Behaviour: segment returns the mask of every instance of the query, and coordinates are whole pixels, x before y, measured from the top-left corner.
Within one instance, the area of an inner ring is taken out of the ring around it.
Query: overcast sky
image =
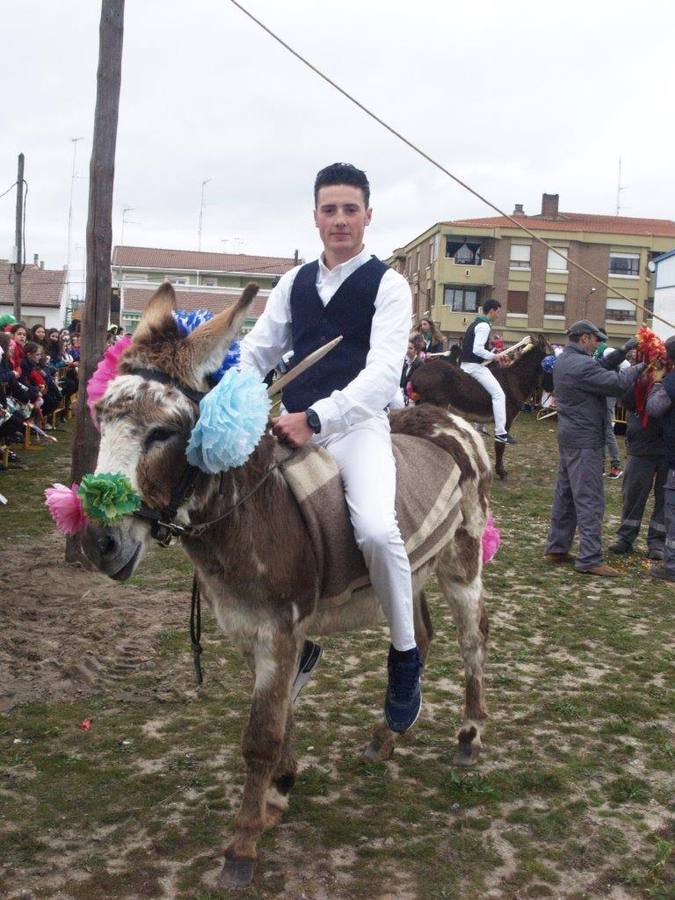
[[[623,160],[622,214],[675,219],[673,88],[674,84],[675,3],[571,0],[563,4],[485,0],[479,4],[425,0],[344,0],[339,4],[305,0],[243,0],[251,12],[392,126],[509,213],[517,201],[531,214],[539,211],[542,192],[559,193],[561,210],[615,214],[619,158]],[[393,137],[296,60],[226,0],[127,0],[113,220],[115,243],[121,240],[122,210],[128,206],[123,243],[197,250],[201,182],[206,184],[202,249],[251,253],[312,258],[319,250],[311,215],[313,177],[320,167],[337,160],[349,161],[368,171],[374,214],[368,235],[368,248],[384,257],[438,220],[493,213],[489,209]],[[0,193],[14,182],[18,152],[26,154],[28,258],[38,252],[48,268],[65,265],[74,137],[79,137],[73,197],[72,280],[81,279],[96,79],[100,3],[95,0],[23,0],[3,6],[3,51],[1,57]],[[6,257],[14,241],[15,194],[0,198],[0,257]]]

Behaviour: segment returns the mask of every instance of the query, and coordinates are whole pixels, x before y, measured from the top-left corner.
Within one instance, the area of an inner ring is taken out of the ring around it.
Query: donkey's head
[[[153,295],[138,325],[131,344],[120,360],[117,377],[111,380],[96,409],[101,434],[96,473],[118,473],[126,476],[146,507],[159,512],[167,509],[175,499],[177,488],[188,470],[185,449],[199,414],[199,396],[208,390],[207,376],[218,369],[258,290],[257,285],[249,284],[235,305],[204,323],[185,337],[172,314],[175,307],[175,292],[166,282]],[[82,546],[87,557],[98,569],[115,579],[124,580],[131,577],[151,537],[151,520],[126,515],[117,525],[89,524],[83,533]]]

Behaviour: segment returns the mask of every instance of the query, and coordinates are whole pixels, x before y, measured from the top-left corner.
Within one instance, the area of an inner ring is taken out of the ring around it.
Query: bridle
[[[261,487],[273,471],[279,467],[281,460],[268,468],[261,479],[251,489],[222,514],[213,520],[195,525],[181,525],[174,521],[179,508],[192,491],[199,476],[203,474],[200,469],[188,463],[181,477],[174,487],[168,504],[160,511],[151,508],[143,500],[132,516],[151,522],[151,535],[161,546],[168,547],[174,537],[199,537],[210,527],[228,517]],[[196,571],[193,576],[190,618],[190,634],[194,669],[197,683],[201,686],[203,679],[201,656],[203,650],[201,643],[201,596]],[[129,374],[137,375],[145,379],[171,385],[178,389],[184,396],[198,406],[207,393],[193,389],[159,370],[141,368],[132,370]]]
[[[151,508],[143,500],[132,516],[151,522],[151,535],[161,546],[168,546],[173,537],[184,536],[190,531],[190,526],[182,526],[174,521],[180,507],[193,488],[200,473],[199,469],[188,463],[181,477],[174,487],[168,504],[160,511]],[[156,369],[137,368],[127,374],[139,376],[147,381],[154,381],[175,387],[188,399],[198,406],[206,393],[189,387],[178,380]]]
[[[174,537],[198,538],[209,528],[228,517],[258,490],[281,462],[277,462],[270,466],[256,484],[221,515],[214,519],[203,523],[182,525],[174,521],[179,509],[192,491],[197,480],[203,473],[201,469],[188,463],[181,477],[172,490],[169,502],[161,511],[149,507],[143,500],[132,516],[151,522],[151,536],[162,546],[167,547]],[[193,389],[167,374],[155,369],[139,368],[127,373],[175,387],[188,399],[198,406],[207,393]]]

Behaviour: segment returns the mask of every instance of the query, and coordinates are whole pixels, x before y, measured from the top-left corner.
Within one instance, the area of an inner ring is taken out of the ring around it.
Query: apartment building
[[[178,308],[186,310],[207,309],[215,314],[229,307],[239,296],[243,287],[252,281],[258,284],[260,289],[242,329],[244,333],[250,329],[264,309],[267,298],[282,274],[302,262],[297,255],[288,258],[127,246],[116,246],[113,251],[112,268],[113,296],[111,319],[123,325],[127,333],[134,330],[148,301],[161,282],[170,281],[176,290]]]
[[[564,342],[566,329],[576,320],[586,317],[605,328],[612,342],[623,341],[642,324],[651,324],[651,319],[619,295],[619,291],[651,310],[654,298],[654,280],[648,264],[655,258],[675,248],[675,221],[560,212],[558,194],[543,194],[540,213],[527,216],[521,204],[514,207],[513,218],[556,249],[551,251],[503,216],[439,222],[395,252],[388,262],[408,278],[413,295],[414,319],[430,316],[450,340],[459,338],[473,319],[484,300],[494,296],[502,305],[495,327],[509,345],[529,333],[544,333],[554,342]],[[576,262],[609,284],[608,290],[572,264]]]

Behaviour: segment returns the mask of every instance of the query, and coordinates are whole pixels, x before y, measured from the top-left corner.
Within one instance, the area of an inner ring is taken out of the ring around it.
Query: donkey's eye
[[[155,428],[146,436],[145,445],[146,450],[156,443],[166,442],[175,435],[175,431],[167,428]]]

